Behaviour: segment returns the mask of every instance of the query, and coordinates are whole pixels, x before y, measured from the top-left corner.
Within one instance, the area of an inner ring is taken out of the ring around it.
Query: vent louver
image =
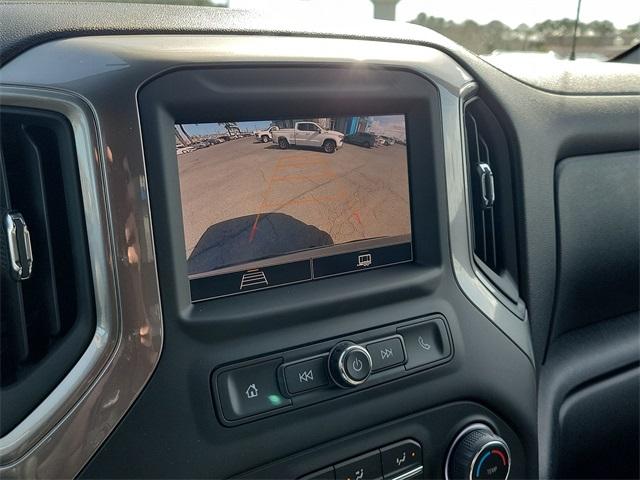
[[[88,344],[95,328],[91,296],[91,284],[72,131],[66,119],[56,114],[34,110],[3,107],[0,111],[0,252],[0,324],[1,328],[0,361],[0,435],[4,435],[13,428],[51,392],[78,359]]]
[[[472,238],[476,264],[494,285],[516,305],[519,301],[517,281],[518,275],[516,234],[510,157],[506,136],[494,114],[480,98],[476,98],[466,103],[464,116],[467,148],[467,167],[470,189],[470,206],[472,217],[473,236]]]
[[[467,112],[465,118],[467,133],[469,168],[471,180],[471,192],[474,227],[474,252],[488,267],[495,271],[498,266],[498,254],[496,248],[496,238],[494,208],[495,200],[495,187],[491,163],[491,152],[483,136],[479,131],[476,119],[471,113]]]

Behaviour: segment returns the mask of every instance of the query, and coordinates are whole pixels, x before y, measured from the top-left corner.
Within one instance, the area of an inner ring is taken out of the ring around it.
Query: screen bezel
[[[441,225],[446,225],[443,159],[443,150],[439,95],[436,87],[426,78],[405,70],[363,65],[348,66],[334,65],[286,65],[227,65],[201,69],[183,69],[167,73],[143,87],[138,95],[153,222],[154,236],[163,302],[169,299],[177,315],[187,320],[197,318],[227,318],[245,309],[239,302],[245,295],[217,298],[192,305],[187,271],[176,152],[173,127],[177,123],[203,123],[229,120],[251,121],[285,117],[404,114],[406,119],[409,186],[411,213],[413,262],[357,273],[249,293],[255,302],[275,306],[287,299],[296,298],[306,306],[328,302],[331,296],[350,288],[349,296],[362,299],[371,295],[371,288],[377,285],[383,288],[385,300],[397,295],[420,296],[434,287],[441,273],[443,251],[448,248],[441,234]],[[370,298],[371,306],[382,299]]]

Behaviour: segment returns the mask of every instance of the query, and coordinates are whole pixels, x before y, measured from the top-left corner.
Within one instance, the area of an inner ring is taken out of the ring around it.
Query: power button
[[[372,369],[372,360],[368,351],[363,347],[351,342],[341,342],[333,348],[329,356],[329,369],[330,375],[336,384],[342,387],[353,387],[361,384],[370,376]]]
[[[358,349],[353,349],[345,357],[346,369],[350,378],[356,381],[361,381],[366,379],[369,375],[371,367],[370,366],[370,357],[364,352]]]

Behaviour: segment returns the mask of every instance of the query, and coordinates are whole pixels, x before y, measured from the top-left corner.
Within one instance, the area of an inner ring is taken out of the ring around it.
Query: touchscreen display
[[[188,124],[175,124],[175,131],[187,267],[193,301],[365,270],[412,260],[407,144],[404,115],[382,115]]]

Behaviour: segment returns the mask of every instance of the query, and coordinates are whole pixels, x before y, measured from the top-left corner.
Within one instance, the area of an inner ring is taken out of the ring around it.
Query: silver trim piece
[[[470,210],[470,185],[468,185],[468,173],[467,148],[464,135],[464,104],[467,99],[475,94],[478,88],[476,83],[471,82],[462,86],[456,95],[441,88],[442,115],[445,144],[446,188],[449,216],[449,239],[452,263],[456,280],[461,290],[474,305],[495,325],[518,346],[533,363],[533,353],[528,318],[521,320],[507,307],[508,301],[492,284],[490,280],[476,267],[473,254],[473,245],[472,214]]]
[[[7,241],[9,253],[9,259],[13,278],[18,281],[25,280],[30,277],[32,270],[32,255],[30,235],[24,219],[21,214],[13,213],[7,213],[4,220],[4,224],[7,237]],[[21,259],[20,250],[18,244],[18,230],[17,223],[21,223],[23,234],[23,242],[25,246],[26,259]]]
[[[24,280],[29,279],[32,273],[33,261],[33,256],[30,232],[26,223],[22,218],[23,224],[23,240],[25,249],[25,253],[26,271],[23,270],[21,273],[21,279]]]
[[[96,331],[89,345],[76,364],[55,389],[19,424],[0,440],[0,475],[4,478],[63,478],[76,476],[126,412],[146,383],[158,361],[162,344],[162,324],[158,290],[141,288],[149,280],[155,286],[155,258],[152,251],[148,262],[152,267],[143,277],[140,266],[113,254],[125,246],[112,232],[112,213],[109,208],[124,202],[133,215],[137,206],[128,204],[129,199],[113,199],[109,202],[105,186],[110,185],[106,170],[109,158],[101,148],[93,112],[89,105],[77,94],[42,88],[1,85],[0,90],[0,104],[9,106],[35,108],[57,112],[67,117],[73,130],[79,171],[95,299]],[[129,288],[118,288],[124,277],[128,278]],[[151,234],[150,230],[146,232],[137,232],[142,239]]]
[[[59,112],[68,118],[74,131],[86,217],[87,232],[95,293],[96,333],[82,357],[65,378],[38,407],[10,432],[0,439],[0,458],[3,476],[38,476],[33,468],[22,470],[18,459],[30,449],[68,413],[103,367],[116,344],[117,320],[115,308],[115,281],[109,263],[111,241],[106,234],[103,214],[105,203],[101,195],[101,175],[95,171],[94,151],[97,139],[91,114],[83,104],[72,95],[35,89],[3,86],[0,91],[0,102],[4,105],[44,109]]]
[[[494,205],[495,199],[495,190],[493,173],[491,167],[486,163],[479,163],[477,166],[478,175],[480,176],[481,194],[483,202],[483,209],[489,209]]]
[[[462,110],[465,98],[477,88],[469,74],[449,56],[434,48],[411,44],[374,41],[279,36],[179,35],[123,35],[80,37],[57,40],[31,48],[1,68],[0,103],[11,105],[58,111],[69,119],[75,135],[96,300],[97,327],[94,339],[82,358],[57,388],[29,417],[0,441],[1,476],[10,477],[71,477],[78,474],[135,400],[156,366],[162,345],[162,319],[145,166],[137,101],[138,90],[152,78],[179,67],[209,67],[219,64],[229,65],[287,63],[360,65],[378,68],[403,68],[428,79],[437,86],[441,98],[451,259],[459,288],[479,310],[532,359],[528,321],[519,321],[482,279],[473,266]]]
[[[424,468],[421,464],[420,466],[416,467],[413,469],[406,472],[395,477],[393,477],[389,480],[408,480],[422,473]]]

